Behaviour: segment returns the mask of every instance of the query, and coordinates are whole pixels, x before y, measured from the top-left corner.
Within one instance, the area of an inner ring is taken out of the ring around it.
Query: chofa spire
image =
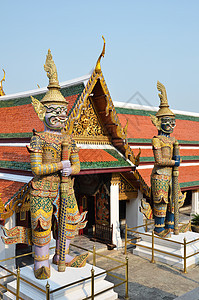
[[[97,73],[101,73],[101,67],[100,63],[102,55],[104,58],[105,52],[105,39],[103,35],[102,38],[104,42],[103,49],[98,59],[96,64],[95,71]]]
[[[2,69],[4,73],[3,79],[0,81],[0,96],[4,96],[5,94],[3,90],[3,87],[2,82],[5,81],[5,71],[6,70]]]

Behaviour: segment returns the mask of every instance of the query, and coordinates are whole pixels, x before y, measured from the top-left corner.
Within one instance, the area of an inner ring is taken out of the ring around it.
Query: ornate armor
[[[32,171],[35,176],[32,182],[32,187],[30,193],[30,203],[32,232],[32,239],[34,244],[40,246],[47,244],[50,241],[53,209],[54,205],[54,215],[56,216],[53,223],[54,235],[57,236],[57,219],[59,218],[60,198],[60,194],[59,190],[60,186],[60,169],[62,168],[61,161],[61,144],[63,140],[63,135],[56,134],[48,132],[43,132],[41,133],[36,133],[32,138],[28,149],[31,156],[31,165]],[[73,181],[69,175],[68,182],[68,205],[69,203],[67,214],[67,221],[66,236],[70,239],[74,237],[75,231],[85,226],[84,220],[85,218],[85,214],[80,215],[78,209],[73,188]],[[79,173],[80,169],[80,164],[78,154],[78,149],[74,141],[70,137],[69,142],[69,159],[71,163],[72,175]]]
[[[153,138],[152,141],[153,150],[155,161],[154,167],[152,171],[151,177],[151,181],[153,204],[153,210],[154,216],[166,218],[166,212],[174,213],[174,204],[172,200],[172,168],[175,164],[175,160],[173,160],[173,146],[176,138],[170,136],[158,135]],[[178,197],[179,207],[183,206],[184,200],[184,196],[181,192],[179,187],[178,192]],[[170,219],[166,219],[165,224],[167,228],[174,225],[174,221]],[[164,223],[156,224],[156,227],[164,227]]]

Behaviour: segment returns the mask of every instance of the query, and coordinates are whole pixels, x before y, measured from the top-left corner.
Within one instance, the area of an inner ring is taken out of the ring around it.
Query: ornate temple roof
[[[128,104],[121,102],[114,102],[115,108],[122,126],[125,124],[127,119],[129,120],[127,132],[127,137],[129,142],[135,144],[143,144],[151,143],[152,137],[157,134],[157,130],[152,124],[150,118],[150,114],[155,115],[158,109],[157,107],[151,107],[142,105]],[[195,113],[183,111],[180,111],[172,109],[176,116],[176,126],[173,134],[180,143],[183,144],[199,145],[199,113]]]
[[[115,172],[132,172],[131,177],[135,182],[139,174],[134,175],[136,166],[139,162],[139,156],[135,157],[129,146],[126,136],[126,124],[122,127],[116,112],[104,78],[101,70],[95,69],[91,74],[72,80],[60,84],[62,94],[69,103],[68,108],[68,118],[67,129],[70,135],[72,134],[79,148],[79,153],[81,168],[80,174],[85,174]],[[0,187],[2,202],[12,207],[15,200],[20,198],[21,192],[17,193],[17,189],[23,188],[23,184],[29,182],[32,175],[30,165],[30,158],[26,146],[29,142],[32,135],[32,129],[39,131],[44,131],[43,123],[39,119],[35,112],[31,103],[31,96],[41,100],[46,92],[46,88],[36,90],[12,95],[2,96],[0,100],[0,172],[2,183]],[[143,191],[149,194],[149,189],[143,180],[139,180],[138,189],[141,181]],[[5,184],[9,190],[9,193],[1,193],[5,190]],[[12,192],[15,196],[11,197]]]
[[[21,188],[25,186],[25,183],[23,182],[19,182],[8,180],[6,180],[0,179],[1,193],[1,199],[5,206],[8,203],[11,198],[15,196],[15,195]]]

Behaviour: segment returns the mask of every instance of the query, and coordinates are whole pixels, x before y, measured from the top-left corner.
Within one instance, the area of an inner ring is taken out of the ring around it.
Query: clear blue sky
[[[0,80],[3,76],[2,68],[6,69],[6,81],[3,86],[6,94],[19,92],[37,88],[37,83],[42,87],[47,86],[48,82],[43,66],[48,48],[51,49],[57,68],[60,82],[75,78],[86,74],[93,68],[102,49],[103,42],[101,37],[103,33],[106,40],[106,54],[101,64],[104,75],[113,100],[127,102],[138,90],[151,105],[158,106],[159,100],[156,85],[157,79],[166,86],[170,107],[174,109],[199,112],[199,96],[198,92],[199,80],[199,0],[121,0],[72,0],[53,1],[49,0],[19,1],[9,0],[1,1],[0,8],[1,13],[0,22],[1,27],[0,44]],[[136,97],[130,101],[137,104]],[[143,100],[142,104],[146,104]]]

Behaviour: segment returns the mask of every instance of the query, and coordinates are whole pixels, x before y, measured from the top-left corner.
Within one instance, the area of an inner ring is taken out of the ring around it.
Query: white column
[[[192,193],[192,203],[191,210],[191,214],[194,214],[199,213],[199,190],[193,190]]]
[[[117,249],[121,247],[122,247],[122,242],[120,234],[119,214],[119,177],[116,175],[118,174],[113,174],[112,177],[110,189],[110,224],[113,225],[113,245],[114,243],[117,247]]]
[[[5,245],[5,252],[6,250],[5,258],[8,258],[16,256],[16,244],[13,244],[9,245]],[[7,220],[7,221],[5,225],[6,228],[10,229],[16,226],[16,217],[15,213],[8,219]],[[11,259],[13,260],[10,260],[6,262],[6,266],[10,269],[10,267],[11,265],[14,270],[15,268],[15,259]]]
[[[11,245],[5,245],[0,237],[0,260],[16,256],[15,252],[16,248],[16,246],[15,244]],[[10,229],[15,226],[15,212],[12,216],[7,219],[5,223],[5,227],[8,229]],[[15,271],[15,259],[12,259],[5,262],[0,263],[2,265],[12,271]],[[0,269],[0,274],[3,276],[5,272]],[[1,237],[3,235],[3,231],[1,229],[0,234]]]
[[[140,212],[141,200],[143,198],[143,194],[138,189],[138,194],[137,198],[131,199],[131,200],[126,202],[126,223],[129,228],[136,227],[142,225],[143,225],[143,214]],[[144,229],[143,227],[138,230],[144,231]]]

